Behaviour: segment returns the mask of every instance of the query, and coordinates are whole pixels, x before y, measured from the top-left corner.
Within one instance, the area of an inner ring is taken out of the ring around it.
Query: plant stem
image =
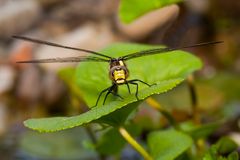
[[[177,131],[179,128],[178,124],[169,112],[162,107],[160,103],[155,100],[154,98],[150,97],[146,99],[147,104],[149,105],[153,108],[158,110],[168,121]]]
[[[198,112],[198,101],[197,97],[196,90],[194,83],[194,77],[195,76],[192,75],[188,76],[187,81],[187,82],[190,94],[191,103],[192,113],[193,120],[195,124],[200,125],[201,125],[201,121],[200,116]],[[204,142],[205,142],[202,138],[195,141],[195,146],[196,144],[198,154],[199,154],[203,153],[204,149]]]
[[[119,127],[119,131],[120,133],[127,142],[137,151],[144,157],[144,159],[148,160],[152,160],[153,159],[141,145],[132,137],[124,127]]]
[[[197,105],[198,101],[197,97],[196,90],[194,83],[194,77],[195,76],[192,75],[188,76],[187,81],[187,82],[190,94],[191,103],[192,113],[193,119],[196,124],[200,124],[200,118],[198,112]]]

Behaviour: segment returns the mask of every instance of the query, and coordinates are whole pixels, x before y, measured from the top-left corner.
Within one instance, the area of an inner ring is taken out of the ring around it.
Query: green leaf
[[[220,154],[227,154],[232,152],[237,149],[238,145],[231,139],[228,137],[223,137],[217,142],[216,146],[217,145],[219,155]]]
[[[75,68],[69,67],[68,68],[64,68],[59,71],[58,74],[61,79],[66,83],[69,85],[75,80]]]
[[[126,23],[129,23],[133,21],[137,18],[145,14],[146,13],[159,8],[163,7],[167,5],[173,4],[183,1],[181,0],[144,0],[121,0],[119,12],[120,20]]]
[[[174,159],[183,153],[189,148],[190,148],[193,142],[193,141],[190,136],[189,136],[186,134],[185,133],[174,130],[169,130],[165,131],[158,131],[150,133],[148,137],[148,145],[150,149],[150,152],[154,160],[172,160]]]
[[[217,160],[217,158],[219,158],[218,154],[217,153],[217,149],[216,145],[212,145],[205,155],[204,154],[203,160]]]
[[[234,141],[227,137],[222,137],[217,143],[212,145],[205,155],[203,159],[206,160],[222,160],[233,159],[237,158],[238,160],[238,154],[237,156],[234,152],[234,150],[236,150],[238,146]],[[226,159],[224,156],[226,155],[228,155]]]
[[[81,93],[81,92],[78,86],[77,87],[76,78],[76,68],[69,67],[67,68],[61,69],[58,73],[59,77],[66,83],[69,88],[70,92],[80,97],[82,96]]]
[[[137,101],[134,95],[132,95],[127,98],[124,99],[124,101],[114,101],[107,105],[100,107],[96,107],[87,112],[84,113],[77,116],[67,117],[59,117],[47,118],[31,119],[24,121],[24,125],[27,127],[40,132],[52,132],[66,129],[71,128],[85,124],[91,122],[111,113],[117,110],[118,109],[127,107],[126,105],[134,102]],[[142,94],[142,95],[146,97],[152,94],[156,93],[160,90],[164,92],[165,91],[167,91],[164,89],[168,89],[172,88],[182,80],[178,79],[172,79],[174,80],[164,81],[158,85],[155,86],[150,88]]]
[[[115,127],[123,125],[125,121],[132,112],[132,111],[136,109],[139,103],[140,102],[136,102],[131,104],[130,104],[125,107],[124,107],[113,112],[96,120],[96,122],[101,123],[106,123],[112,126],[117,126]]]
[[[189,134],[193,139],[205,138],[206,137],[213,133],[213,132],[221,126],[223,122],[222,121],[209,123],[207,124],[203,124],[199,126],[197,126],[191,121],[189,122],[185,122],[181,124],[181,126],[182,130]]]
[[[139,99],[142,100],[154,94],[157,94],[165,92],[171,89],[184,80],[185,77],[193,71],[201,68],[201,62],[199,59],[192,55],[182,51],[174,51],[168,53],[137,58],[127,61],[127,64],[129,69],[130,75],[129,79],[140,79],[150,84],[157,83],[151,87],[139,83]],[[93,108],[89,111],[80,115],[71,117],[59,117],[51,118],[31,119],[24,122],[25,126],[29,127],[29,128],[43,132],[48,132],[61,130],[78,126],[94,121],[115,111],[121,109],[126,109],[127,105],[137,102],[135,95],[136,86],[130,86],[132,94],[128,94],[127,87],[123,85],[124,86],[119,86],[119,93],[124,99],[122,100],[110,95],[104,106],[102,106],[103,100],[102,96],[99,102],[99,106]],[[83,96],[83,98],[89,106],[95,105],[97,97],[101,91],[111,85],[111,81],[108,77],[108,69],[109,67],[107,63],[100,63],[86,62],[79,65],[76,72],[77,82]],[[100,52],[110,56],[117,57],[131,53],[156,47],[158,46],[153,46],[133,44],[115,44],[108,47]],[[121,112],[125,114],[124,120],[126,118],[126,112]]]
[[[239,155],[237,151],[236,151],[232,152],[232,153],[228,155],[227,160],[239,160]]]

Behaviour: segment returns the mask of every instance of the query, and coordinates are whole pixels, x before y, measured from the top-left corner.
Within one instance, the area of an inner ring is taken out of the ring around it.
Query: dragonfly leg
[[[108,96],[112,91],[108,90],[108,91],[104,98],[103,105],[104,105],[106,100]]]
[[[155,84],[149,84],[141,80],[137,79],[132,79],[134,80],[130,80],[126,82],[126,83],[129,88],[128,83],[131,84],[136,85],[136,91],[135,95],[137,99],[138,100],[139,100],[138,95],[138,83],[136,82],[140,82],[150,87],[157,84],[153,83]]]
[[[129,94],[131,94],[131,92],[128,82],[125,83],[127,86]]]
[[[118,97],[122,99],[124,98],[122,97],[117,93],[118,89],[118,85],[116,83],[115,86],[114,86],[112,91],[111,92],[113,95]]]
[[[117,93],[117,86],[118,88],[117,84],[113,84],[108,90],[107,94],[106,94],[104,99],[103,104],[104,105],[107,98],[110,93],[114,95],[115,96],[120,97],[118,98],[124,99],[118,94]]]
[[[141,80],[137,79],[134,79],[127,82],[140,82],[150,87],[154,85],[156,85],[156,83],[152,84],[149,84]]]
[[[96,107],[100,99],[100,98],[104,92],[105,92],[112,88],[113,85],[101,91],[97,99],[96,104],[92,107]]]
[[[136,83],[132,81],[128,81],[128,83],[135,85],[136,85],[136,89],[135,96],[137,100],[139,100],[138,95],[138,83]]]

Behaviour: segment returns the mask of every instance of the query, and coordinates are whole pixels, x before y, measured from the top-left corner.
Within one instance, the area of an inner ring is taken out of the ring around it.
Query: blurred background
[[[121,42],[130,42],[150,44],[162,44],[173,47],[211,41],[223,40],[224,44],[191,49],[190,51],[200,57],[204,63],[203,69],[197,73],[195,77],[199,106],[199,111],[204,121],[214,121],[223,119],[227,122],[212,136],[210,141],[224,135],[229,135],[240,144],[239,128],[240,124],[240,37],[240,1],[230,0],[189,0],[183,3],[162,8],[145,15],[130,24],[123,24],[118,17],[119,0],[113,0],[5,0],[0,0],[0,156],[0,160],[25,159],[96,159],[97,155],[93,150],[89,149],[89,132],[85,129],[73,129],[51,134],[39,134],[31,132],[23,126],[23,121],[32,117],[46,117],[58,115],[70,116],[80,114],[88,109],[81,98],[75,95],[66,77],[61,74],[64,69],[78,64],[46,64],[42,65],[32,64],[17,64],[16,61],[38,58],[62,57],[77,56],[79,52],[31,43],[13,39],[11,35],[23,35],[74,47],[82,48],[97,51],[112,43]],[[178,121],[184,121],[188,115],[190,103],[185,83],[170,92],[156,97],[163,105],[167,107]],[[144,102],[134,120],[140,123],[147,129],[167,125],[153,110],[146,108]],[[134,157],[129,146],[123,152],[121,156]]]

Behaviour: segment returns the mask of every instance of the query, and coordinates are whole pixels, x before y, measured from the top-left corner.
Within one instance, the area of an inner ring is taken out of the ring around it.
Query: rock
[[[23,41],[18,41],[18,42],[14,44],[11,50],[13,50],[10,53],[9,58],[9,62],[14,66],[21,67],[19,68],[24,68],[29,65],[27,64],[17,63],[15,62],[22,61],[32,59],[33,45],[27,42]]]
[[[196,13],[196,12],[199,13],[204,13],[208,10],[210,6],[209,3],[210,3],[209,0],[203,0],[199,1],[193,0],[189,0],[185,2],[186,6],[188,6],[188,9]]]
[[[44,75],[43,80],[43,96],[44,102],[48,104],[52,104],[58,100],[60,99],[63,94],[65,90],[65,88],[63,82],[59,79],[55,73],[51,72],[48,72]]]
[[[5,104],[0,102],[0,136],[2,136],[5,132],[6,134],[6,132],[8,129],[8,119],[7,114],[8,116],[7,109],[7,108]]]
[[[14,84],[15,77],[15,73],[16,74],[14,69],[11,66],[7,65],[1,65],[0,68],[0,95],[12,89]]]
[[[7,51],[6,52],[7,47],[3,44],[2,45],[0,41],[0,63],[3,63],[5,60],[4,59],[6,55]]]
[[[19,98],[24,101],[29,102],[34,102],[38,101],[41,97],[42,93],[42,86],[41,75],[40,71],[36,66],[32,65],[29,66],[24,68],[20,74],[19,80],[18,80],[16,93],[18,98]]]
[[[118,21],[117,25],[120,31],[121,32],[125,35],[134,40],[140,40],[144,38],[150,34],[152,32],[157,29],[162,31],[162,35],[164,34],[168,27],[172,26],[171,25],[177,17],[179,13],[179,7],[176,5],[171,5],[166,7],[165,7],[151,12],[137,19],[131,23],[129,24],[124,24],[118,20]]]
[[[239,132],[231,132],[229,136],[235,143],[237,143],[238,146],[240,146],[240,136]],[[238,124],[238,128],[240,128],[240,123],[239,125],[240,121]]]
[[[101,0],[72,0],[67,3],[63,3],[63,4],[56,7],[51,11],[50,16],[58,20],[76,24],[77,23],[82,23],[83,21],[96,20],[102,19],[108,17],[112,15],[117,11],[118,3],[117,1]]]
[[[45,7],[49,7],[53,5],[55,5],[59,3],[61,3],[65,0],[37,0],[39,3]]]
[[[20,0],[16,1],[8,0],[1,5],[0,6],[0,37],[9,39],[10,36],[17,33],[24,31],[30,27],[37,21],[40,16],[40,8],[39,4],[35,1],[29,0]]]

